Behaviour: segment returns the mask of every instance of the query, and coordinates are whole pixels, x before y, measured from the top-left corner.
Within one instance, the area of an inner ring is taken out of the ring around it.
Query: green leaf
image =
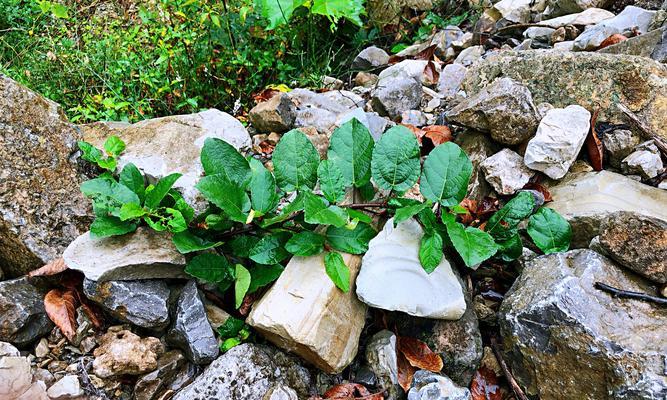
[[[411,205],[404,207],[398,208],[395,213],[393,221],[394,225],[395,226],[402,222],[407,220],[418,214],[426,208],[430,207],[430,203],[420,203]]]
[[[78,144],[79,149],[82,151],[82,158],[87,161],[94,163],[96,163],[100,160],[104,158],[102,152],[90,143],[83,141],[79,141]]]
[[[119,137],[115,136],[111,136],[105,141],[104,146],[105,150],[110,156],[117,157],[125,150],[125,144]]]
[[[508,202],[488,220],[486,227],[486,231],[495,238],[499,240],[507,240],[516,234],[517,225],[531,214],[532,214],[535,203],[533,195],[526,191],[520,191],[513,199]]]
[[[251,207],[250,199],[243,189],[233,182],[228,179],[226,175],[220,174],[203,177],[195,186],[203,195],[208,200],[223,210],[233,221],[245,223],[247,215]]]
[[[546,254],[568,251],[570,244],[572,233],[571,227],[567,220],[551,208],[542,207],[533,215],[529,219],[527,232],[537,247]]]
[[[341,171],[337,164],[329,160],[322,160],[318,168],[318,176],[320,184],[320,188],[325,198],[331,203],[338,203],[345,197],[345,182]]]
[[[232,316],[229,316],[222,325],[218,327],[218,332],[221,338],[225,339],[237,336],[242,329],[243,329],[245,325],[245,321],[241,319],[236,318]]]
[[[210,214],[205,217],[205,223],[209,229],[217,231],[224,231],[228,230],[233,227],[233,222],[223,213],[219,214]]]
[[[270,171],[268,171],[260,161],[253,158],[250,158],[250,165],[252,173],[252,177],[249,185],[250,190],[252,209],[256,211],[260,216],[272,211],[276,208],[279,200],[275,179]]]
[[[336,21],[340,18],[345,18],[352,22],[358,26],[363,26],[363,23],[360,17],[364,12],[363,0],[314,0],[311,10],[313,14],[318,14],[326,16],[331,20]]]
[[[173,173],[164,177],[158,181],[154,188],[146,193],[145,198],[144,206],[151,210],[156,209],[167,194],[173,185],[183,174],[177,173]]]
[[[211,283],[215,283],[223,281],[233,281],[236,273],[225,257],[211,253],[204,253],[196,256],[189,261],[185,268],[186,273],[205,282]]]
[[[417,140],[407,127],[401,126],[395,126],[383,134],[373,150],[372,163],[371,162],[373,180],[381,188],[387,190],[392,190],[403,193],[412,187],[418,180],[420,171],[420,163],[419,159],[420,153],[419,146]]]
[[[251,250],[255,247],[260,240],[260,238],[255,236],[245,235],[238,235],[240,236],[235,236],[232,240],[225,244],[225,248],[229,249],[229,253],[234,255],[235,257],[244,258],[249,258]]]
[[[183,216],[186,222],[186,223],[190,223],[194,219],[195,209],[189,205],[183,198],[179,198],[179,199],[175,201],[173,208],[179,211]]]
[[[350,288],[350,271],[340,254],[336,252],[328,252],[324,258],[326,272],[336,286],[345,293],[349,292]]]
[[[311,256],[323,252],[325,239],[322,235],[309,231],[303,231],[293,235],[287,242],[284,249],[297,256]]]
[[[221,244],[220,242],[212,242],[205,239],[199,237],[188,231],[183,231],[173,235],[172,240],[176,248],[182,254],[209,249],[217,246]]]
[[[470,227],[466,227],[457,222],[452,221],[447,224],[447,232],[451,240],[454,247],[468,267],[474,267],[493,256],[498,251],[498,247],[495,242],[492,236],[485,232],[477,228]]]
[[[257,265],[253,267],[250,271],[252,277],[250,286],[247,293],[253,293],[262,287],[267,285],[271,283],[276,280],[280,276],[284,269],[283,265],[277,264],[271,265]]]
[[[206,175],[209,176],[220,174],[224,175],[228,180],[240,186],[245,189],[251,178],[251,169],[247,160],[230,144],[220,139],[214,138],[207,138],[204,143],[200,156],[201,162]]]
[[[221,353],[225,353],[231,349],[241,344],[242,340],[236,337],[231,337],[226,339],[225,339],[221,345],[220,343],[220,349]]]
[[[122,170],[119,177],[120,179],[120,183],[128,188],[134,192],[138,197],[141,203],[143,203],[145,195],[145,181],[143,176],[139,169],[132,163],[128,163]]]
[[[336,129],[331,136],[327,156],[328,160],[338,166],[342,173],[345,180],[344,182],[346,187],[352,185],[356,187],[361,187],[369,183],[371,175],[371,162],[373,151],[374,141],[368,129],[360,122],[355,117]]]
[[[364,223],[360,223],[353,229],[348,229],[344,227],[339,228],[331,225],[326,232],[327,240],[330,246],[334,249],[352,254],[364,254],[368,249],[368,243],[378,233],[369,225]]]
[[[304,0],[255,0],[255,4],[261,13],[262,17],[266,18],[269,22],[267,29],[274,29],[278,26],[288,23],[295,9],[306,3]]]
[[[147,214],[145,209],[136,203],[125,203],[120,209],[119,217],[121,221],[127,221],[127,220],[140,218]]]
[[[498,242],[497,243],[499,247],[499,251],[497,255],[504,261],[508,262],[514,260],[518,258],[522,255],[523,250],[523,246],[520,235],[517,233],[509,239],[504,241]]]
[[[420,191],[424,197],[434,202],[438,202],[444,206],[454,206],[459,204],[465,197],[470,177],[472,173],[472,163],[460,147],[452,142],[446,142],[434,148],[425,160],[420,182]]]
[[[433,272],[440,263],[443,257],[443,239],[436,231],[431,234],[426,234],[422,237],[419,250],[419,260],[424,270],[429,274]]]
[[[169,231],[173,233],[178,233],[187,230],[188,226],[186,221],[184,217],[180,211],[172,208],[165,208],[164,211],[168,214],[165,217]]]
[[[365,213],[361,211],[350,208],[346,208],[347,213],[349,218],[355,221],[369,224],[372,222],[372,218]]]
[[[267,265],[279,263],[289,257],[290,253],[284,248],[284,246],[288,239],[287,234],[281,234],[275,233],[268,236],[264,236],[250,251],[249,258],[259,264],[263,264]]]
[[[127,187],[112,180],[101,178],[96,178],[94,179],[83,182],[80,187],[81,192],[86,196],[90,198],[106,197],[110,199],[119,207],[127,203],[133,203],[140,204],[139,196]]]
[[[106,216],[98,216],[90,226],[90,234],[93,239],[101,238],[111,236],[121,235],[135,231],[137,227],[137,224],[127,221],[122,221],[116,217]]]
[[[337,206],[329,206],[324,199],[307,191],[304,202],[305,208],[304,219],[307,223],[312,224],[333,225],[339,227],[344,226],[347,222],[348,215],[345,210]]]
[[[115,171],[117,164],[117,163],[116,159],[112,157],[108,157],[108,158],[98,160],[97,163],[100,168],[105,169],[109,171]]]
[[[240,264],[236,264],[235,269],[235,273],[236,279],[234,287],[235,291],[235,308],[239,308],[242,304],[245,296],[250,286],[251,282],[251,276],[249,271],[244,267]]]
[[[284,221],[292,217],[296,213],[304,209],[304,201],[306,192],[300,192],[294,200],[290,203],[284,207],[280,214],[273,217],[264,219],[260,225],[265,228],[270,226]]]
[[[68,7],[62,4],[57,3],[53,3],[52,6],[52,12],[53,14],[56,18],[67,19],[69,18],[68,9]]]
[[[274,165],[274,171],[278,185],[286,192],[291,192],[297,190],[314,189],[317,179],[317,169],[320,161],[319,154],[313,145],[303,132],[297,129],[293,129],[282,136],[275,148],[272,157]]]

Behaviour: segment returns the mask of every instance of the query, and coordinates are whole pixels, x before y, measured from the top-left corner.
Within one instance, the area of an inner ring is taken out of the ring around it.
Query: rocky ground
[[[264,93],[259,104],[238,119],[218,109],[133,123],[106,123],[72,126],[54,103],[4,77],[0,77],[0,211],[0,400],[17,399],[280,399],[335,398],[328,390],[339,384],[356,383],[343,398],[431,400],[458,399],[667,399],[667,173],[664,166],[667,146],[667,6],[644,0],[639,8],[626,2],[501,0],[487,6],[478,23],[465,29],[451,26],[391,57],[379,47],[366,48],[354,60],[350,82],[327,78],[327,89]],[[177,188],[192,206],[202,207],[194,186],[202,171],[199,154],[204,138],[217,137],[271,165],[271,154],[282,133],[300,127],[324,156],[332,129],[354,117],[368,127],[376,141],[390,125],[405,124],[421,139],[424,152],[443,141],[455,140],[475,164],[467,199],[481,205],[502,202],[521,189],[536,190],[573,225],[572,250],[543,256],[526,247],[520,259],[510,264],[484,263],[474,271],[445,260],[431,276],[423,273],[416,256],[421,229],[415,222],[379,232],[365,256],[346,255],[357,286],[347,294],[338,290],[324,272],[321,257],[294,258],[271,288],[236,312],[231,302],[183,274],[186,258],[175,249],[169,237],[141,227],[135,234],[94,241],[87,234],[92,212],[77,186],[93,171],[79,157],[75,141],[83,139],[98,145],[114,133],[128,144],[120,162],[133,162],[153,179],[181,171]],[[215,333],[230,315],[246,318],[252,333],[249,341],[221,354]],[[443,361],[438,373],[406,367],[405,360],[416,345],[421,340]],[[381,265],[390,248],[412,260]],[[615,296],[599,288],[598,282],[626,291]],[[400,385],[409,371],[415,374],[406,392]]]

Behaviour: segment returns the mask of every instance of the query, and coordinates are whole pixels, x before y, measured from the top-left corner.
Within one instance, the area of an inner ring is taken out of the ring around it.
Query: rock
[[[79,176],[73,154],[77,149],[78,132],[66,119],[63,112],[57,104],[25,88],[4,75],[0,75],[0,172],[0,230],[2,238],[0,242],[0,265],[8,277],[19,277],[59,257],[65,247],[76,237],[84,231],[90,222],[88,201],[79,191]]]
[[[605,47],[599,50],[601,53],[633,55],[651,58],[659,62],[663,63],[667,62],[667,26],[657,29],[655,29],[647,33],[633,37],[619,43]]]
[[[262,400],[298,400],[298,396],[296,392],[292,389],[286,386],[282,385],[275,385],[266,393]]]
[[[560,179],[566,174],[582,148],[589,130],[591,114],[581,106],[572,105],[562,109],[553,109],[547,112],[538,127],[535,137],[528,142],[524,158],[525,164],[528,168],[542,172],[553,179]]]
[[[550,42],[555,45],[555,43],[571,40],[573,41],[580,33],[578,29],[572,25],[566,25],[566,26],[558,28],[551,34]]]
[[[364,99],[358,95],[352,92],[339,90],[317,93],[304,89],[295,89],[288,93],[289,98],[295,103],[297,108],[294,123],[294,127],[315,127],[321,133],[329,134],[335,126],[337,117],[341,114],[365,105]]]
[[[398,384],[397,338],[391,331],[383,330],[373,335],[367,342],[365,356],[368,364],[371,370],[379,380],[379,386],[389,391],[391,396],[395,398],[399,396],[400,390]]]
[[[192,383],[174,396],[173,400],[244,399],[262,399],[274,385],[280,384],[290,388],[297,392],[299,398],[308,398],[311,379],[309,371],[300,365],[296,359],[268,346],[249,344],[243,344],[233,348],[219,357]]]
[[[607,159],[612,167],[619,169],[621,168],[621,161],[626,157],[631,154],[635,147],[640,144],[641,137],[630,130],[622,129],[617,129],[604,134],[601,139],[607,155]]]
[[[619,14],[612,18],[604,20],[597,24],[586,29],[575,41],[574,46],[575,50],[584,51],[597,49],[603,41],[613,34],[621,34],[631,32],[646,33],[656,12],[654,11],[648,11],[638,7],[628,6]]]
[[[576,103],[589,110],[600,109],[598,120],[611,122],[623,120],[615,104],[620,102],[626,105],[641,118],[645,120],[650,129],[663,138],[667,138],[667,69],[664,65],[642,57],[593,53],[565,53],[554,51],[537,50],[528,52],[502,52],[479,63],[469,71],[462,85],[463,90],[472,96],[481,91],[499,76],[511,78],[526,86],[530,92],[535,103],[548,102],[560,109]]]
[[[548,17],[560,16],[568,14],[577,13],[593,8],[605,6],[605,0],[547,0],[545,6],[544,15]]]
[[[566,253],[558,253],[539,257],[527,264],[521,276],[506,295],[500,310],[500,326],[506,350],[505,358],[519,383],[528,396],[537,396],[541,399],[617,399],[662,398],[667,391],[664,373],[664,356],[667,351],[667,334],[663,328],[667,322],[667,309],[655,304],[635,300],[619,299],[594,288],[594,283],[598,281],[630,291],[650,292],[656,290],[634,275],[621,269],[610,260],[590,250],[573,250]]]
[[[356,74],[354,81],[355,85],[360,86],[366,88],[370,88],[376,85],[379,79],[377,75],[370,73],[361,71]]]
[[[251,138],[244,126],[236,119],[230,115],[214,108],[194,114],[171,116],[140,121],[115,133],[128,145],[119,159],[119,169],[129,163],[134,163],[151,181],[155,181],[169,174],[176,172],[183,174],[173,186],[180,191],[187,202],[199,209],[205,208],[206,203],[195,186],[204,171],[200,161],[200,153],[206,138],[216,138],[224,140],[239,150],[249,149],[251,145]],[[108,137],[94,130],[88,130],[83,126],[84,138],[99,148]]]
[[[0,340],[0,358],[5,357],[19,357],[20,353],[18,349],[11,344],[6,342],[1,342]]]
[[[480,201],[489,194],[491,190],[489,185],[484,178],[484,174],[480,173],[480,164],[489,157],[494,154],[494,147],[490,139],[482,133],[471,131],[466,131],[461,133],[456,137],[455,141],[464,151],[473,164],[473,169],[467,191],[467,197],[475,200]]]
[[[522,85],[511,79],[500,78],[474,95],[469,97],[447,112],[447,117],[449,121],[485,132],[489,132],[492,138],[501,143],[511,145],[521,143],[534,134],[539,122],[536,109],[530,91]]]
[[[366,307],[354,296],[354,284],[348,293],[341,292],[326,274],[323,255],[308,257],[293,257],[279,278],[263,297],[255,304],[246,322],[279,347],[295,353],[327,373],[338,373],[351,363],[358,351],[358,343],[365,321]],[[358,271],[360,262],[359,256],[344,254],[343,258],[351,273],[351,278],[353,283]]]
[[[437,87],[438,93],[442,95],[446,99],[453,98],[457,93],[468,69],[461,64],[448,64],[443,69],[440,75]]]
[[[439,265],[431,274],[427,274],[421,266],[418,255],[420,241],[424,233],[418,222],[414,218],[403,222],[394,228],[393,219],[389,219],[379,234],[370,241],[369,248],[363,258],[361,270],[357,279],[357,294],[360,300],[373,307],[394,311],[401,311],[414,316],[439,319],[460,319],[466,308],[462,288],[449,262],[444,257]]]
[[[389,64],[389,55],[383,50],[375,46],[370,46],[361,51],[354,59],[352,65],[352,69],[361,71],[368,70],[383,66]]]
[[[425,84],[429,84],[427,76],[423,73],[428,63],[426,60],[404,60],[383,70],[379,75],[378,86],[383,86],[388,84],[386,83],[396,79],[412,79]],[[440,72],[439,66],[436,66],[436,71]]]
[[[8,354],[0,357],[0,399],[15,399],[22,395],[30,387],[32,378],[30,366],[30,362],[27,358],[18,356],[18,350],[9,344],[0,342],[5,350],[2,352]]]
[[[373,93],[372,102],[373,109],[383,116],[388,116],[393,119],[399,116],[403,110],[419,108],[423,94],[422,86],[417,80],[410,78],[398,78],[396,79],[388,79],[378,82],[378,86]]]
[[[33,382],[29,388],[20,396],[15,400],[51,400],[47,394],[47,387],[45,382],[37,380]]]
[[[566,218],[572,226],[572,248],[586,248],[593,237],[599,235],[601,223],[609,218],[610,213],[618,211],[636,212],[651,217],[667,220],[667,210],[664,206],[667,202],[667,192],[635,181],[622,175],[607,171],[578,174],[567,180],[549,189],[554,201],[547,204]]]
[[[260,132],[284,132],[290,130],[295,120],[296,107],[286,94],[280,93],[265,101],[258,104],[250,110],[248,116],[252,125]]]
[[[476,46],[472,46],[465,49],[460,53],[454,61],[455,64],[460,64],[466,67],[470,66],[480,59],[484,55],[485,51],[484,47],[480,45]]]
[[[573,49],[574,41],[563,41],[565,42],[554,43],[553,47],[554,51],[565,51],[569,52],[573,51]]]
[[[24,346],[49,333],[53,326],[45,311],[43,300],[45,293],[29,283],[26,278],[18,279],[0,282],[0,340],[9,342],[19,346]]]
[[[121,321],[128,322],[143,328],[158,330],[164,329],[169,324],[169,312],[167,303],[169,298],[170,291],[165,281],[159,280],[115,281],[98,282],[85,279],[83,285],[84,293],[87,297],[100,305],[108,312]]]
[[[599,242],[600,246],[608,256],[620,264],[655,282],[662,283],[667,283],[667,221],[629,212],[617,212],[609,215],[609,218],[602,222],[600,229]]]
[[[157,399],[162,392],[167,389],[174,380],[176,376],[183,368],[187,368],[188,362],[181,352],[176,350],[172,350],[162,355],[157,361],[157,369],[150,373],[141,377],[136,383],[134,387],[134,395],[136,400],[152,400]]]
[[[101,378],[107,378],[120,375],[141,375],[152,371],[157,368],[157,359],[164,351],[164,347],[158,338],[150,337],[142,338],[127,330],[115,331],[109,330],[100,340],[100,345],[94,352],[95,359],[93,363],[93,373]]]
[[[427,125],[427,118],[426,114],[421,111],[417,110],[406,110],[401,113],[401,123],[404,124],[412,125],[417,127],[421,127]]]
[[[328,76],[323,76],[321,82],[322,88],[330,90],[340,90],[344,87],[345,83],[341,80],[334,77]]]
[[[459,387],[447,377],[423,370],[417,370],[414,375],[412,385],[407,396],[407,400],[468,400],[472,399],[470,391],[466,388]]]
[[[36,358],[43,358],[47,356],[50,352],[50,350],[48,344],[48,340],[45,338],[41,338],[35,348],[34,353]]]
[[[589,8],[581,12],[558,17],[541,21],[539,25],[545,25],[554,28],[564,27],[568,25],[579,26],[583,26],[594,25],[608,19],[613,18],[615,14],[606,10],[598,8]]]
[[[530,22],[532,1],[530,0],[502,0],[493,5],[494,10],[498,12],[507,21],[515,23],[526,23]]]
[[[523,36],[532,40],[547,44],[551,43],[551,37],[555,30],[554,28],[544,27],[530,27],[524,31]]]
[[[368,0],[366,8],[371,21],[376,25],[382,27],[386,25],[394,24],[399,22],[404,8],[408,8],[417,11],[422,11],[431,10],[434,6],[434,0],[429,0]]]
[[[150,279],[159,278],[180,278],[186,276],[183,271],[186,262],[184,256],[178,252],[172,242],[169,234],[157,232],[145,227],[140,227],[133,233],[99,239],[92,239],[88,232],[75,239],[65,250],[62,257],[69,268],[83,272],[87,279],[97,281]]]
[[[206,312],[207,318],[213,330],[217,331],[219,327],[223,325],[230,316],[228,313],[214,304],[204,299],[204,304]]]
[[[505,149],[484,160],[480,165],[485,177],[486,181],[493,186],[497,193],[504,195],[510,195],[523,188],[534,174],[534,172],[527,168],[524,164],[523,158],[515,152],[509,149]]]
[[[84,395],[84,392],[80,385],[79,381],[76,375],[66,375],[55,383],[48,389],[47,393],[50,399],[54,400],[58,400],[73,399],[78,398]]]
[[[202,302],[194,280],[190,280],[184,287],[178,298],[174,320],[167,336],[167,342],[173,346],[182,349],[185,353],[189,360],[196,364],[207,364],[214,360],[218,355],[219,351],[218,344],[211,326],[207,318],[206,311]]]
[[[624,173],[630,175],[639,174],[645,179],[650,179],[655,177],[664,171],[664,168],[660,151],[652,140],[637,147],[636,150],[621,161],[621,168]]]

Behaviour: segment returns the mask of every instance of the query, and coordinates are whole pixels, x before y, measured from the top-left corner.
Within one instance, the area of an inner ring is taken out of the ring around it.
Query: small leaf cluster
[[[251,333],[249,325],[246,324],[244,320],[230,316],[225,321],[217,330],[221,340],[220,349],[223,353],[236,346],[246,341],[250,338]]]

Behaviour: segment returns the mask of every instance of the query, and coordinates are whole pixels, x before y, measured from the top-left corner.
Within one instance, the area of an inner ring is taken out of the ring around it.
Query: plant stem
[[[502,370],[516,397],[520,400],[529,400],[518,384],[509,369],[504,359],[503,358],[497,342],[495,337],[491,337],[491,346],[495,356]]]
[[[649,295],[641,292],[628,291],[616,288],[608,285],[601,282],[596,282],[594,286],[597,289],[611,294],[615,297],[620,298],[626,298],[645,301],[665,305],[667,305],[667,298],[663,298]]]
[[[341,207],[353,209],[373,208],[374,207],[386,207],[388,203],[384,202],[372,202],[370,203],[357,203],[345,205],[342,205]]]

